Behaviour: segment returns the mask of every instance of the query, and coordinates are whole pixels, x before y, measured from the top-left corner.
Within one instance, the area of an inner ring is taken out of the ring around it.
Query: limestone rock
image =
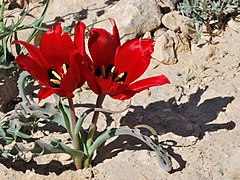
[[[185,28],[184,17],[181,15],[180,15],[178,11],[173,11],[171,12],[170,12],[166,14],[162,17],[162,24],[169,29],[175,32],[180,32],[185,31],[186,27]]]
[[[160,36],[164,34],[167,30],[167,28],[158,27],[158,29],[157,27],[155,31],[154,32],[154,38],[156,39]]]
[[[152,38],[151,34],[152,33],[148,31],[148,32],[145,33],[142,38]]]
[[[195,36],[195,31],[192,30],[195,29],[194,24],[190,23],[192,22],[187,21],[187,17],[182,16],[178,11],[173,11],[166,14],[162,17],[162,23],[165,27],[174,32],[180,32],[184,34],[184,36],[188,36],[192,38],[196,37]]]
[[[116,21],[119,31],[121,37],[123,42],[129,39],[134,38],[143,34],[148,31],[151,31],[160,26],[162,14],[158,5],[155,0],[136,0],[132,1],[126,0],[122,0],[117,3],[111,8],[103,15],[98,20],[110,18],[114,18]],[[102,28],[108,29],[110,32],[111,30],[111,25],[112,24],[107,21],[98,24]]]
[[[176,54],[174,48],[174,39],[167,33],[162,34],[164,35],[159,36],[156,40],[156,42],[154,48],[154,53],[151,55],[155,58],[164,64],[175,64],[177,61]]]
[[[228,26],[233,30],[239,33],[240,33],[240,25],[239,21],[235,21],[232,19],[228,22]]]
[[[178,61],[177,57],[177,53],[184,52],[190,52],[191,50],[190,42],[184,34],[180,33],[175,33],[172,31],[169,30],[165,32],[160,32],[163,34],[156,38],[156,44],[155,42],[153,57],[155,58],[164,64],[174,64]]]
[[[172,37],[174,40],[174,49],[178,52],[187,52],[191,51],[191,43],[187,36],[185,34],[181,33],[176,33],[170,30],[167,31],[167,32],[171,38]]]
[[[192,48],[192,52],[196,55],[193,56],[197,57],[195,58],[200,60],[203,61],[207,61],[212,60],[216,57],[217,51],[216,47],[212,46],[209,46],[197,47],[194,45],[192,45],[191,50]]]

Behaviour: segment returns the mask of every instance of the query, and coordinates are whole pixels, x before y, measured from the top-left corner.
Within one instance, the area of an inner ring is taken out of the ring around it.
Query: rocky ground
[[[69,157],[65,155],[49,155],[38,157],[27,163],[19,161],[13,163],[0,159],[0,175],[6,179],[120,179],[235,179],[240,179],[240,115],[239,110],[240,104],[240,25],[238,19],[231,19],[227,22],[225,30],[219,31],[218,35],[214,37],[210,43],[208,34],[203,34],[201,41],[197,44],[193,44],[189,39],[190,34],[185,28],[182,18],[175,10],[164,15],[160,10],[160,6],[165,5],[160,1],[149,0],[146,4],[145,0],[92,0],[87,2],[82,0],[62,1],[53,0],[45,20],[45,25],[49,27],[53,25],[57,16],[66,26],[70,26],[73,19],[73,13],[79,13],[80,19],[89,24],[96,18],[101,20],[111,16],[116,19],[123,42],[130,38],[143,36],[154,38],[156,42],[152,62],[144,76],[150,76],[164,73],[170,80],[171,84],[160,87],[154,87],[133,97],[131,106],[127,112],[105,116],[101,115],[97,131],[103,131],[107,124],[114,126],[124,125],[133,126],[139,124],[148,124],[155,128],[158,133],[162,145],[170,154],[173,164],[173,171],[169,173],[164,172],[158,165],[154,152],[150,151],[145,145],[140,145],[138,141],[129,137],[120,137],[100,148],[92,168],[74,171]],[[83,105],[87,103],[94,104],[96,96],[89,91],[77,92],[74,101]],[[126,106],[127,102],[113,101],[108,97],[103,107],[115,109]],[[32,13],[37,16],[42,10],[41,1],[37,1],[29,6],[37,6]],[[66,134],[61,134],[57,132],[50,132],[49,137],[59,137],[66,138]],[[110,25],[104,22],[97,25],[108,28]],[[80,106],[77,110],[79,114],[83,111]],[[168,4],[171,10],[173,10],[173,6]]]

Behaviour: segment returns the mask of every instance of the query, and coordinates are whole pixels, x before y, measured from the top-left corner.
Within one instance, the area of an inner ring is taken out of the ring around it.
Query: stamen
[[[54,83],[56,85],[60,85],[60,80],[52,79],[50,79],[50,82]]]
[[[52,71],[52,73],[60,82],[61,80],[62,79],[60,75],[58,75],[58,73],[54,71]]]
[[[105,66],[103,65],[101,65],[100,68],[101,73],[104,79],[106,77],[105,68]]]
[[[111,70],[112,75],[113,74],[115,69],[115,66],[113,66]]]
[[[117,77],[113,79],[115,80],[113,81],[117,81],[121,79],[121,77],[122,79],[125,74],[124,72],[122,73]]]
[[[63,73],[66,74],[67,72],[67,65],[64,63],[62,66]]]

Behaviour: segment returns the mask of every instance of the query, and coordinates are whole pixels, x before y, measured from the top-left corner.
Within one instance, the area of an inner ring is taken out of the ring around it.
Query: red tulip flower
[[[75,29],[74,43],[71,39],[68,33],[63,33],[60,23],[55,24],[53,28],[47,31],[42,37],[40,43],[40,47],[38,48],[35,46],[23,41],[15,41],[12,43],[18,43],[24,45],[30,55],[21,55],[16,58],[15,61],[21,69],[30,73],[43,87],[39,90],[38,95],[39,101],[55,93],[60,96],[69,97],[73,97],[73,91],[77,88],[83,85],[85,81],[82,77],[81,68],[85,54],[84,41],[84,35],[85,25],[79,21]]]
[[[118,30],[114,20],[110,19],[113,27],[112,34],[107,31],[103,29],[97,28],[91,28],[89,32],[90,37],[88,43],[89,50],[92,58],[92,73],[86,72],[86,79],[90,88],[98,95],[103,94],[108,94],[113,98],[122,100],[130,98],[136,94],[150,87],[154,86],[158,86],[171,82],[163,75],[156,76],[136,81],[146,70],[150,63],[151,55],[153,52],[153,45],[154,41],[151,39],[135,39],[128,41],[121,46],[120,41]]]

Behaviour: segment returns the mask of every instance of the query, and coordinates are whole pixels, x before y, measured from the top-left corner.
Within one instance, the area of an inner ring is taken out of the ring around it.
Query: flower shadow
[[[160,101],[149,104],[145,109],[141,106],[132,106],[134,112],[128,112],[126,116],[121,119],[121,125],[127,125],[133,127],[138,124],[146,124],[154,127],[156,131],[160,134],[164,134],[170,132],[174,133],[176,135],[184,137],[193,136],[202,139],[206,132],[213,132],[222,129],[232,130],[235,126],[235,123],[232,121],[224,123],[212,123],[217,117],[220,112],[225,112],[227,104],[231,103],[234,99],[234,97],[217,97],[210,99],[206,100],[200,104],[201,96],[207,89],[198,89],[196,93],[190,95],[189,101],[184,104],[178,105],[177,104],[174,97],[170,99],[166,102]]]
[[[198,89],[196,93],[190,95],[189,101],[187,103],[179,105],[176,102],[174,97],[169,99],[167,102],[163,101],[154,102],[150,104],[145,108],[141,106],[131,106],[133,111],[127,113],[121,120],[121,125],[126,125],[133,128],[135,126],[139,124],[146,124],[150,126],[154,127],[158,134],[165,134],[170,132],[178,136],[185,137],[193,136],[200,140],[205,136],[206,132],[212,132],[217,131],[221,129],[231,130],[235,127],[235,123],[232,121],[220,123],[215,123],[211,122],[217,118],[219,113],[225,111],[227,105],[233,101],[234,97],[216,97],[200,102],[202,94],[207,90],[205,89]],[[120,152],[127,150],[136,150],[149,149],[147,146],[138,140],[131,137],[118,137],[115,141],[111,142],[103,147],[99,148],[97,156],[95,160],[96,165],[97,164],[104,161],[103,160],[112,158],[116,156]],[[185,168],[186,162],[180,155],[174,152],[174,147],[179,146],[176,141],[172,141],[169,145],[169,143],[160,142],[170,155],[178,164],[178,168],[174,169],[171,173],[178,171],[180,171]],[[143,131],[144,135],[145,134],[151,135],[147,132]]]

